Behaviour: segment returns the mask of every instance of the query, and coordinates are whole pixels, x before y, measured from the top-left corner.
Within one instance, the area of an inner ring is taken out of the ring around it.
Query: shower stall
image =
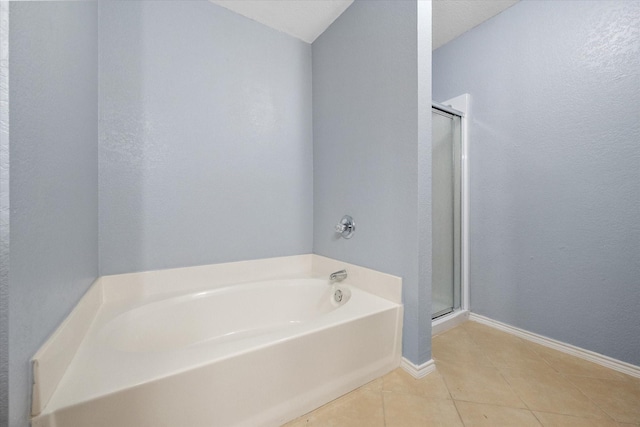
[[[468,95],[446,102],[460,109],[435,103],[432,104],[432,258],[432,318],[435,324],[461,313],[467,313],[468,305],[468,296],[466,274],[466,209],[466,163],[465,113],[467,109]]]

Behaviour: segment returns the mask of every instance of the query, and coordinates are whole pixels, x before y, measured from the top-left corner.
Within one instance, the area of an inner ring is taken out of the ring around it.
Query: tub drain
[[[334,296],[335,301],[339,303],[340,302],[342,301],[343,295],[342,291],[338,289],[338,290],[335,291]]]

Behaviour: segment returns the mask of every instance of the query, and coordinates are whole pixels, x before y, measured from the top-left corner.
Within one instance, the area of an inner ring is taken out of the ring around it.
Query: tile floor
[[[475,322],[468,322],[432,338],[433,356],[438,370],[417,381],[402,370],[398,369],[314,411],[287,424],[286,427],[321,426],[411,427],[416,426],[488,426],[609,427],[640,426],[640,380],[563,353],[532,343]]]

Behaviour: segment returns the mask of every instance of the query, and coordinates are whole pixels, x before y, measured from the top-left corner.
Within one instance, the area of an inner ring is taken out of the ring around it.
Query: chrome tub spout
[[[337,271],[333,273],[331,273],[329,278],[331,283],[332,282],[340,282],[347,278],[347,271],[343,269],[344,270]]]

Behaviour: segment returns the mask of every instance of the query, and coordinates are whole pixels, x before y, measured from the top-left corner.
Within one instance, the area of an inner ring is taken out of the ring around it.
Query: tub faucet
[[[332,282],[339,282],[347,278],[347,271],[343,269],[344,270],[337,271],[333,273],[331,273],[329,278],[331,283]]]

